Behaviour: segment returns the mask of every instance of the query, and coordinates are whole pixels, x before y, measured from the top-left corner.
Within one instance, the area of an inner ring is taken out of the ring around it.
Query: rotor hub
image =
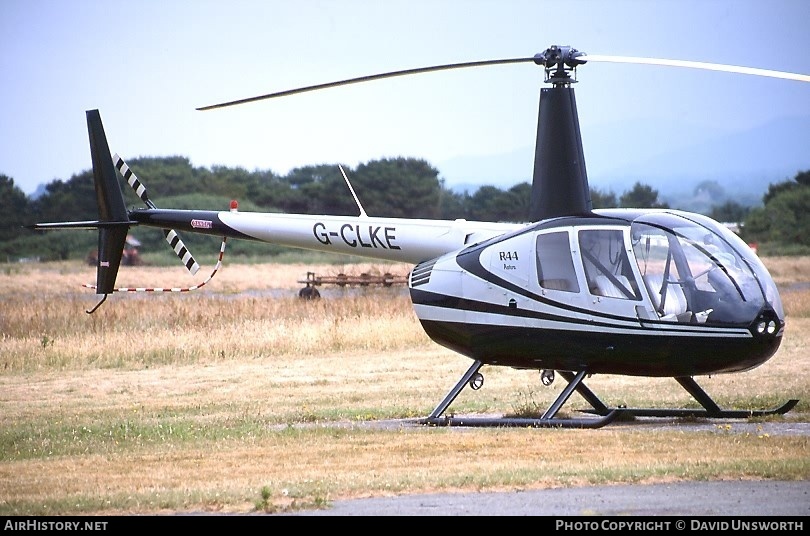
[[[534,62],[545,67],[546,77],[545,82],[550,83],[556,86],[561,85],[567,85],[576,82],[575,76],[570,75],[576,71],[577,66],[586,63],[585,59],[578,59],[586,54],[568,46],[561,46],[553,45],[541,53],[534,55]]]

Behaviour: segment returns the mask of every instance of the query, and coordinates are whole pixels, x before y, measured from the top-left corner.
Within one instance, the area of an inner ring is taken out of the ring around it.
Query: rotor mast
[[[578,216],[590,214],[592,207],[574,91],[571,85],[577,81],[573,76],[577,66],[585,63],[584,54],[571,47],[561,47],[556,45],[534,56],[534,62],[545,67],[546,75],[545,82],[551,84],[551,88],[541,88],[530,211],[529,217],[531,221],[564,216]]]

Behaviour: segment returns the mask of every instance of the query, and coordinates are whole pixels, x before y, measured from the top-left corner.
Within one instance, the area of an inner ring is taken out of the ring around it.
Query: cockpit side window
[[[585,275],[590,293],[597,296],[634,300],[640,300],[640,293],[624,245],[624,236],[621,230],[615,229],[588,229],[579,231],[579,243]]]
[[[673,254],[671,247],[671,241],[675,239],[667,233],[654,227],[638,225],[633,230],[633,246],[639,269],[655,310],[662,319],[671,321],[690,322],[692,317],[684,290],[684,280],[678,267],[682,265]]]
[[[538,284],[543,288],[550,290],[557,290],[576,293],[580,291],[573,262],[568,232],[553,232],[538,235],[536,243]]]

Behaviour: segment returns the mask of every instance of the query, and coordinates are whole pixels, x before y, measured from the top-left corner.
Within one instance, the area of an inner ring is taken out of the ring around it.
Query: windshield
[[[730,231],[708,219],[693,218],[689,219],[669,213],[659,213],[638,218],[631,226],[631,237],[636,261],[654,307],[661,318],[670,321],[746,325],[752,322],[768,303],[782,319],[782,306],[770,275],[748,246]]]

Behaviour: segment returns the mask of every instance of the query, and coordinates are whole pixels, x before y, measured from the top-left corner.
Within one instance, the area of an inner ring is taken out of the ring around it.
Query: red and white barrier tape
[[[122,287],[113,289],[113,292],[155,292],[159,293],[166,292],[187,292],[199,289],[210,281],[221,267],[226,245],[226,237],[223,237],[218,260],[212,272],[207,279],[199,284],[189,287],[159,288],[137,287]],[[92,289],[96,289],[97,285],[87,284],[82,284],[83,287]]]

